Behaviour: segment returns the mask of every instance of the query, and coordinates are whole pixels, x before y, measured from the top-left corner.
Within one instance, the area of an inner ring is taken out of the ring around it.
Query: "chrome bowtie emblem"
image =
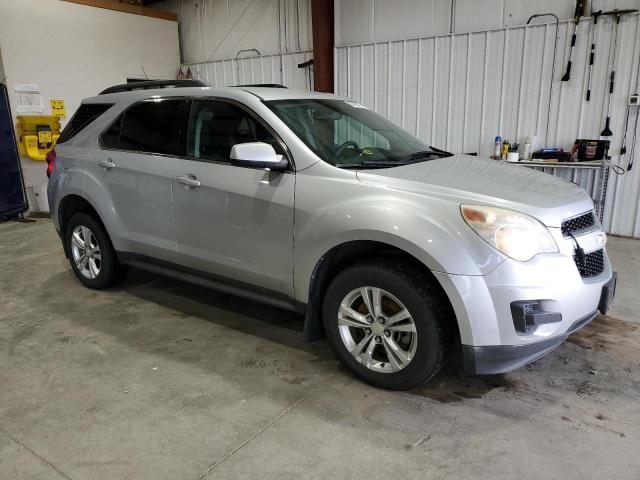
[[[607,237],[605,232],[600,232],[597,235],[598,246],[602,247],[606,246],[607,241]]]

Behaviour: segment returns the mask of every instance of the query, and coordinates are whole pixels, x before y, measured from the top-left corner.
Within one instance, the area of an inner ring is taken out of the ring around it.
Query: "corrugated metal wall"
[[[201,63],[185,64],[184,67],[190,67],[194,77],[209,85],[218,87],[248,84],[255,84],[270,83],[281,84],[294,89],[313,90],[313,72],[308,68],[298,68],[298,65],[312,58],[313,51],[285,53],[281,55],[269,55]]]
[[[599,138],[605,116],[613,20],[605,17],[598,24],[597,50],[591,102],[584,101],[587,73],[590,19],[583,19],[578,26],[578,42],[574,53],[572,76],[570,82],[559,82],[567,62],[573,24],[566,21],[560,22],[553,85],[549,88],[553,64],[555,23],[505,28],[474,33],[452,34],[396,41],[350,45],[336,47],[336,92],[350,97],[379,112],[431,144],[455,152],[476,152],[480,155],[490,156],[495,135],[522,143],[525,137],[536,137],[536,146],[561,146],[569,149],[576,138]],[[619,27],[616,82],[612,114],[612,162],[626,166],[627,159],[620,159],[619,155],[627,98],[635,89],[640,49],[640,25],[638,15],[622,17]],[[605,213],[605,227],[612,233],[640,236],[640,166],[623,176],[611,175]],[[594,175],[576,174],[573,179],[589,189],[593,189]]]
[[[311,19],[311,9],[310,0],[166,0],[153,5],[174,11],[179,15],[181,51],[186,61],[182,66],[191,68],[194,77],[212,86],[225,86],[262,83],[278,83],[294,89],[313,89],[313,75],[310,68],[297,68],[299,64],[312,58]]]
[[[182,61],[189,63],[204,62],[235,58],[239,50],[257,48],[263,55],[311,50],[312,45],[310,0],[163,0],[152,5],[157,8],[176,12],[178,16]]]
[[[337,46],[374,42],[382,42],[455,33],[462,33],[503,28],[512,28],[525,24],[531,15],[546,12],[555,13],[561,20],[573,18],[577,0],[382,0],[334,0],[336,15],[335,41]],[[587,9],[608,11],[613,9],[640,8],[640,0],[587,0]]]

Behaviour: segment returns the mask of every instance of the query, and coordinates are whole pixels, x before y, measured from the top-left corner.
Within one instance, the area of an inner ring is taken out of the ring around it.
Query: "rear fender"
[[[49,205],[50,215],[53,220],[55,228],[60,232],[59,207],[62,199],[70,195],[77,195],[83,198],[84,192],[84,178],[86,170],[86,162],[91,150],[91,147],[73,146],[65,144],[56,146],[56,159],[54,164],[54,168],[49,179],[47,190],[47,197]]]

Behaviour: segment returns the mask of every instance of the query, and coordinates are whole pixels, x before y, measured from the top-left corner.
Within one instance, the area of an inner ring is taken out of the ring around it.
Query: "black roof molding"
[[[235,85],[232,87],[259,88],[282,88],[286,89],[287,87],[283,85],[279,84],[272,84],[266,83],[264,84],[253,84]]]
[[[146,81],[134,82],[112,86],[102,91],[99,95],[139,90],[149,89],[172,88],[200,87],[204,87],[208,86],[198,80],[186,79],[180,80],[170,80]]]

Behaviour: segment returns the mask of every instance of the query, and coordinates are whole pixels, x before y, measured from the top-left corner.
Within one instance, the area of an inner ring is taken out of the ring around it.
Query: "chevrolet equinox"
[[[362,105],[334,95],[277,88],[181,86],[177,88],[110,89],[83,102],[48,157],[48,196],[52,217],[75,275],[88,288],[105,289],[119,281],[128,265],[305,314],[304,333],[310,341],[325,337],[344,367],[371,384],[392,389],[411,389],[435,376],[449,352],[460,352],[464,369],[475,374],[494,374],[518,368],[548,353],[570,335],[607,310],[615,288],[615,277],[605,250],[606,238],[587,192],[576,185],[549,174],[478,157],[451,154],[427,144]]]

